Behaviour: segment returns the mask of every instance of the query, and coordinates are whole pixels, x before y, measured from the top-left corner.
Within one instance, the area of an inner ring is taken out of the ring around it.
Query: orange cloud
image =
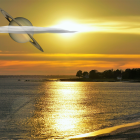
[[[105,57],[110,58],[131,58],[129,57],[134,58],[140,58],[140,55],[138,54],[73,54],[75,53],[69,54],[56,54],[58,53],[54,54],[47,54],[43,53],[45,54],[41,53],[36,53],[38,54],[0,54],[0,56],[24,56],[29,57],[27,56],[34,57],[32,56],[41,57],[92,57],[96,58],[100,57],[105,58]]]
[[[132,68],[140,68],[140,62],[129,62],[127,63],[120,67],[123,69]]]
[[[93,69],[98,69],[96,70],[102,71],[108,69],[115,69],[119,68],[121,69],[139,66],[140,67],[137,62],[132,64],[133,63],[127,63],[121,67],[119,63],[110,62],[106,61],[95,61],[83,60],[85,61],[77,60],[72,60],[74,61],[68,60],[70,61],[0,61],[0,63],[1,73],[5,73],[5,71],[9,72],[9,73],[13,72],[17,74],[17,73],[22,74],[65,74],[75,74],[77,70],[81,69],[83,71],[89,71]]]
[[[0,54],[0,59],[1,57],[0,63],[0,67],[1,71],[0,74],[47,74],[45,75],[52,74],[74,74],[78,71],[76,70],[89,71],[95,69],[99,71],[103,71],[107,69],[117,69],[136,68],[140,67],[140,55],[122,55],[104,54]]]
[[[13,57],[14,58],[18,59],[21,58],[24,60],[25,59],[31,60],[31,59],[33,60],[34,58],[38,60],[51,60],[68,59],[72,60],[71,59],[75,60],[79,59],[77,60],[81,59],[82,60],[87,59],[91,60],[90,59],[98,58],[102,59],[103,58],[109,58],[109,59],[113,58],[126,59],[126,58],[133,59],[140,58],[140,55],[136,54],[137,55],[133,54],[44,54],[40,53],[42,54],[0,54],[0,57],[6,58],[10,58],[11,61]]]

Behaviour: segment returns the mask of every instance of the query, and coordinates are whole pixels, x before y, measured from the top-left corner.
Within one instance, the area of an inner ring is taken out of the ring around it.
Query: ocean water
[[[68,138],[68,137],[91,132],[105,128],[128,123],[139,121],[140,115],[140,83],[118,82],[65,82],[53,81],[39,82],[44,77],[36,77],[36,80],[32,80],[26,81],[27,77],[22,77],[0,77],[0,139],[31,139],[35,138],[54,139]]]

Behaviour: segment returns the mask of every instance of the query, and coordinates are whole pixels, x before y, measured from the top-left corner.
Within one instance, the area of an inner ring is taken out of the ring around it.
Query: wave
[[[131,139],[140,138],[140,121],[132,123],[130,123],[121,125],[108,128],[103,129],[93,132],[80,135],[79,135],[72,137],[68,138],[71,140],[86,139],[93,139],[91,140],[98,139],[112,139],[127,138]]]

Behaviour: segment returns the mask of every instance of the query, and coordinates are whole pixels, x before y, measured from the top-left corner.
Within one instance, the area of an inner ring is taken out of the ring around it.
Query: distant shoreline
[[[136,83],[140,83],[140,79],[124,79],[120,80],[112,78],[102,78],[98,79],[84,78],[78,78],[75,76],[74,78],[74,75],[50,75],[52,76],[44,75],[10,75],[4,76],[6,75],[0,75],[0,80],[1,80],[5,79],[3,80],[10,79],[10,80],[14,79],[16,80],[17,78],[17,81],[34,82],[123,82]]]
[[[140,80],[128,80],[126,79],[122,80],[108,79],[92,79],[78,78],[71,79],[73,78],[69,79],[59,79],[60,81],[65,82],[140,82]]]

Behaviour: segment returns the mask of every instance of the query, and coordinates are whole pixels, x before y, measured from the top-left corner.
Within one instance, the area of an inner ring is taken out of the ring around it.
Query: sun
[[[64,20],[66,21],[61,21],[61,22],[54,26],[53,27],[59,28],[71,31],[77,31],[74,33],[62,33],[61,35],[65,36],[66,37],[72,36],[77,33],[82,32],[86,32],[90,31],[90,27],[86,25],[77,23],[73,21],[69,20]]]

